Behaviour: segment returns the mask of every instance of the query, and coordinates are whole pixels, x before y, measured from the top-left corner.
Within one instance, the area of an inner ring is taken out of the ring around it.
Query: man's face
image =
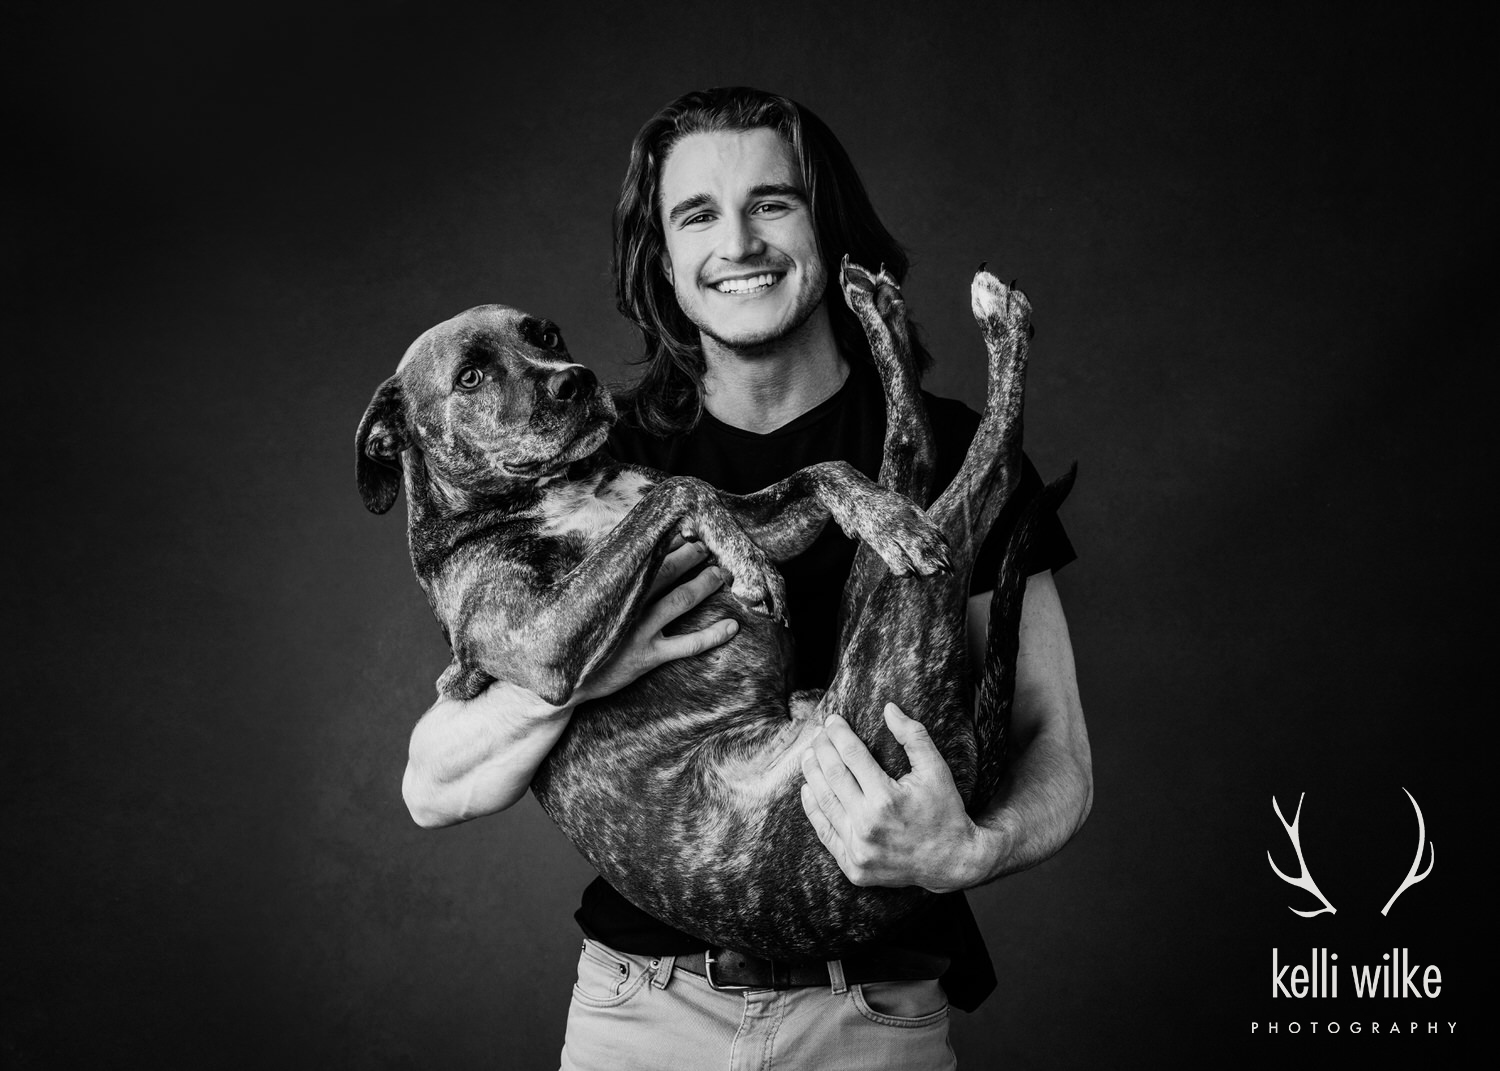
[[[662,165],[660,212],[666,244],[662,268],[669,273],[679,305],[704,336],[732,349],[749,349],[779,340],[804,324],[820,306],[828,280],[812,223],[811,212],[789,147],[775,130],[761,129],[692,134],[678,141]]]

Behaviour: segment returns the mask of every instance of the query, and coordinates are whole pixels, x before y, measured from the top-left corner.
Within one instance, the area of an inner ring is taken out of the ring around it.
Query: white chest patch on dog
[[[580,535],[591,541],[612,530],[639,500],[649,481],[638,473],[622,473],[607,481],[603,475],[596,475],[558,487],[546,496],[542,508],[542,534],[553,536]]]

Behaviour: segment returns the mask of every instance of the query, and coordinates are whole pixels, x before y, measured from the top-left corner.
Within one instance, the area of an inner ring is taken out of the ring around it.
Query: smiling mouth
[[[720,293],[738,296],[763,292],[775,285],[784,277],[784,273],[769,272],[743,278],[725,279],[713,284],[711,288]]]

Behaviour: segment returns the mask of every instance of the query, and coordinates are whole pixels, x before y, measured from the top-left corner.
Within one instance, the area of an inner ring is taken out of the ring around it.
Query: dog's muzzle
[[[597,378],[591,370],[581,365],[574,365],[554,373],[545,381],[545,389],[550,397],[559,402],[581,401],[591,397],[597,387]]]

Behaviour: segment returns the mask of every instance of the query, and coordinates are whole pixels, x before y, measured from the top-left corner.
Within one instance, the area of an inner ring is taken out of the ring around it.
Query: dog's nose
[[[555,373],[546,380],[546,389],[550,396],[557,400],[564,401],[587,396],[592,392],[597,382],[593,372],[582,366],[571,366]]]

